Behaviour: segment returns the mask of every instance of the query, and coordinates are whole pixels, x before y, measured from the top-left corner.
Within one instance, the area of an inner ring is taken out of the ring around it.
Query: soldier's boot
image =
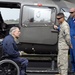
[[[72,75],[75,75],[75,72],[73,72]]]

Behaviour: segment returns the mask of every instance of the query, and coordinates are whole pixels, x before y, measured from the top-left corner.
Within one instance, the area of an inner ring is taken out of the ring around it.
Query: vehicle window
[[[7,24],[18,24],[19,22],[19,17],[20,9],[15,9],[11,8],[13,9],[7,8],[0,8],[1,15],[3,19],[3,21]]]
[[[64,13],[65,17],[66,22],[67,21],[70,15],[69,10],[69,8],[61,8],[61,12]]]
[[[56,9],[55,8],[45,7],[39,7],[29,6],[25,6],[23,7],[22,20],[22,24],[31,23],[51,23],[55,22]]]

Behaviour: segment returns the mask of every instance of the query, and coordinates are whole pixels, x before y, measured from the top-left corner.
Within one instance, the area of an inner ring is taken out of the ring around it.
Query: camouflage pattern
[[[58,43],[58,55],[57,62],[59,73],[62,75],[67,75],[68,71],[68,54],[69,46],[71,45],[70,36],[70,29],[68,24],[65,20],[60,26],[59,38]]]

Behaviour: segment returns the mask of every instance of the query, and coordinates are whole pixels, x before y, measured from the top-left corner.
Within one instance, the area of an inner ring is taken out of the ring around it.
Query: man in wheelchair
[[[26,58],[22,58],[20,57],[21,53],[21,52],[18,51],[18,48],[16,44],[17,44],[17,40],[19,37],[20,33],[21,33],[19,28],[17,27],[12,27],[9,32],[9,35],[8,35],[3,39],[2,44],[3,51],[3,55],[7,55],[10,59],[18,63],[20,63],[20,67],[21,65],[20,70],[20,75],[26,75],[26,68],[28,64],[28,60]]]

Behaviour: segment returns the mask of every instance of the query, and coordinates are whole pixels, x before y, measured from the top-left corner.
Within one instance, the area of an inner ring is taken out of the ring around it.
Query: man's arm
[[[54,29],[58,30],[59,32],[60,30],[60,26],[54,25]]]
[[[64,34],[67,45],[68,44],[71,49],[72,47],[70,35],[70,30],[69,25],[66,25],[64,28],[64,32],[65,36]]]
[[[5,49],[4,49],[7,54],[12,57],[16,57],[20,56],[19,52],[15,50],[13,44],[14,44],[12,40],[8,40],[4,42],[3,45]]]

